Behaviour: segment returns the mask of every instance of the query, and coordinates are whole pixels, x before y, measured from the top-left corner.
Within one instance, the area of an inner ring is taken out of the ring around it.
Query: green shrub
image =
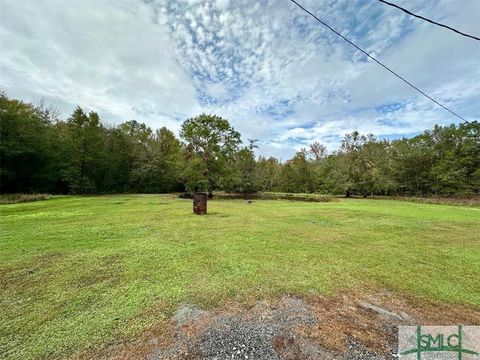
[[[52,196],[49,194],[3,194],[1,195],[0,196],[0,204],[10,204],[28,202],[46,200],[50,198]]]
[[[334,197],[329,195],[309,194],[300,193],[296,194],[289,193],[271,192],[241,193],[234,193],[216,192],[214,198],[219,199],[239,199],[272,200],[288,200],[292,201],[315,202],[328,202],[336,199]]]

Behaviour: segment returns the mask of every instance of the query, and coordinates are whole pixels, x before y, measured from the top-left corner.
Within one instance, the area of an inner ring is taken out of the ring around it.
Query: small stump
[[[194,214],[202,215],[207,214],[207,199],[208,197],[206,193],[194,193],[193,196],[193,210]]]

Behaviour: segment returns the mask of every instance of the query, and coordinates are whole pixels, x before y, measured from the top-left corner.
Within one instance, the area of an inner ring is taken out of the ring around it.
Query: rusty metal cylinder
[[[194,214],[202,215],[207,214],[207,199],[208,197],[206,193],[194,193],[193,196],[193,210]]]

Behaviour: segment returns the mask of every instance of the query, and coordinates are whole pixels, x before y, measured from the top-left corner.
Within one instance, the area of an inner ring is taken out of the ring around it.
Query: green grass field
[[[191,213],[191,200],[175,199],[172,195],[119,195],[115,196],[53,198],[45,201],[0,206],[1,221],[0,256],[1,311],[0,326],[0,358],[19,359],[65,357],[96,349],[119,340],[132,338],[152,324],[167,319],[180,303],[193,303],[205,307],[216,307],[229,300],[244,302],[290,294],[333,294],[346,288],[376,286],[441,302],[470,305],[480,310],[480,208],[421,204],[384,200],[342,200],[325,203],[307,203],[283,201],[256,201],[250,204],[240,200],[209,201],[209,216],[196,216]]]

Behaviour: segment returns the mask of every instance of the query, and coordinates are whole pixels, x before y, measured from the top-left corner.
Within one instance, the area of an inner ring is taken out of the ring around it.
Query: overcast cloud
[[[155,128],[166,126],[177,132],[182,120],[203,112],[216,114],[227,118],[244,137],[260,139],[260,154],[288,159],[297,150],[317,140],[334,150],[345,133],[355,130],[388,138],[410,136],[436,124],[459,123],[458,119],[426,99],[307,16],[287,0],[253,1],[218,1],[64,0],[0,0],[0,87],[10,96],[29,101],[42,98],[59,109],[63,117],[67,117],[76,105],[98,112],[106,123],[116,124],[133,118]],[[480,43],[414,18],[376,1],[333,1],[302,0],[303,4],[325,21],[438,100],[470,121],[480,116]],[[480,0],[403,1],[397,0],[397,4],[476,36],[480,35]]]

